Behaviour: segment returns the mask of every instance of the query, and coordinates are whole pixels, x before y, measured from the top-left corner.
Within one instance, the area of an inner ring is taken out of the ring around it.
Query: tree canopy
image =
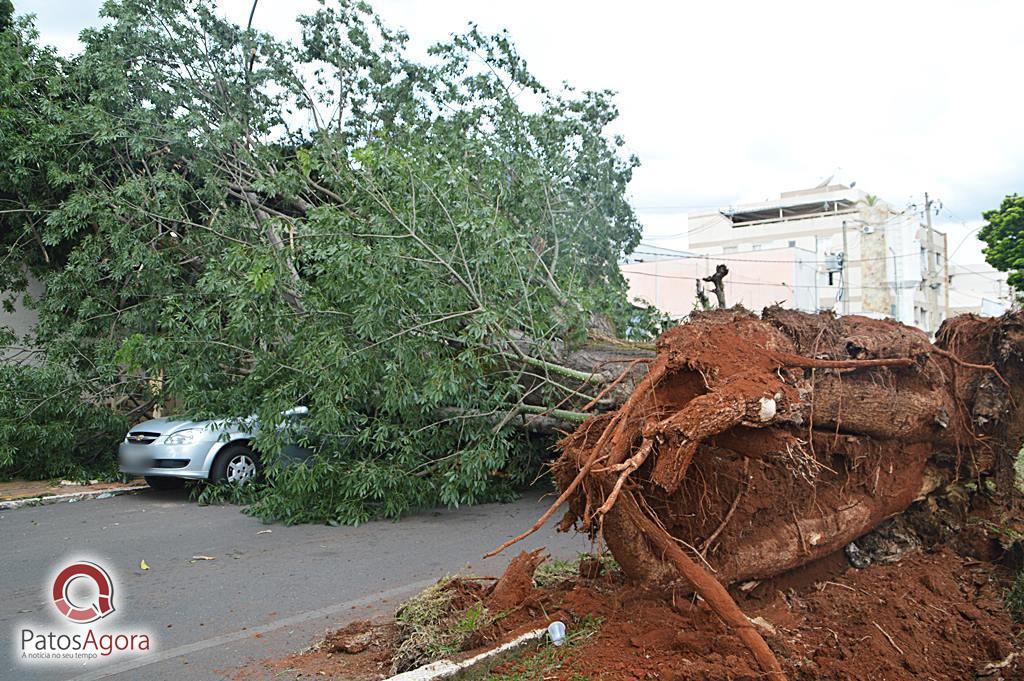
[[[1017,291],[1024,291],[1024,197],[1013,194],[1005,197],[999,208],[984,212],[982,216],[987,222],[979,232],[979,238],[987,244],[983,251],[987,262],[998,270],[1009,273],[1008,284]]]
[[[107,24],[83,32],[84,52],[66,60],[40,44],[30,24],[21,18],[0,39],[0,140],[0,220],[5,258],[26,263],[47,286],[33,343],[45,350],[45,361],[73,375],[88,396],[136,416],[161,401],[195,417],[259,415],[267,423],[296,403],[311,407],[310,432],[321,453],[311,467],[272,472],[275,489],[262,511],[294,520],[314,518],[351,522],[431,503],[469,504],[506,493],[509,483],[527,474],[533,452],[513,425],[528,406],[588,397],[585,377],[558,367],[558,349],[585,341],[587,322],[596,311],[610,314],[622,330],[635,320],[616,261],[639,243],[640,229],[625,194],[636,160],[621,153],[622,140],[605,134],[617,114],[610,92],[551,90],[535,80],[507,34],[484,35],[473,25],[417,62],[406,53],[407,35],[386,27],[364,3],[343,1],[298,19],[303,37],[296,45],[222,19],[210,0],[112,0],[102,7]],[[13,290],[25,282],[11,267],[0,285]],[[269,433],[263,449],[280,446]]]
[[[13,19],[14,10],[13,3],[9,0],[0,0],[0,31],[4,31],[10,27]]]

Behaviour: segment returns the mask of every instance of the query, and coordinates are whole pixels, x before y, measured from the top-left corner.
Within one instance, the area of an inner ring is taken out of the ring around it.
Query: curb
[[[457,679],[470,678],[469,674],[474,674],[487,671],[503,661],[508,656],[545,637],[548,632],[544,627],[526,633],[496,648],[460,662],[453,662],[449,660],[441,660],[419,668],[390,677],[384,681],[436,681],[444,679]]]
[[[5,501],[0,501],[0,511],[15,509],[27,506],[36,506],[60,503],[71,503],[86,499],[104,498],[133,493],[146,489],[146,485],[135,486],[53,495],[34,497]]]

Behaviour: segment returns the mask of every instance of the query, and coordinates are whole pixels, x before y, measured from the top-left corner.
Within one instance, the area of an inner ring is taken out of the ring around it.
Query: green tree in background
[[[311,407],[310,436],[320,449],[314,464],[271,472],[272,493],[263,496],[256,512],[285,519],[354,522],[430,504],[463,504],[501,497],[535,468],[535,450],[515,425],[527,412],[593,396],[592,376],[558,364],[566,349],[586,342],[586,327],[594,312],[609,313],[621,329],[637,319],[616,261],[639,243],[640,229],[624,194],[637,160],[620,155],[621,140],[604,133],[617,114],[608,92],[550,91],[535,79],[505,33],[484,36],[475,27],[432,49],[426,62],[405,55],[406,35],[388,28],[362,3],[342,2],[301,18],[302,40],[294,45],[221,19],[211,2],[118,0],[103,6],[108,25],[83,32],[84,53],[66,61],[41,46],[23,20],[4,39],[0,106],[0,219],[5,256],[28,264],[47,285],[33,342],[45,349],[46,361],[80,379],[94,398],[131,415],[168,399],[179,410],[198,417],[256,414],[267,423],[296,403]],[[281,445],[270,432],[259,445],[269,453]]]
[[[1005,197],[998,209],[986,211],[981,215],[987,222],[979,232],[979,238],[987,244],[983,251],[987,262],[1000,271],[1008,272],[1008,284],[1019,292],[1024,291],[1024,197],[1013,194]]]
[[[12,25],[14,13],[14,8],[11,0],[0,0],[0,31],[7,30]]]

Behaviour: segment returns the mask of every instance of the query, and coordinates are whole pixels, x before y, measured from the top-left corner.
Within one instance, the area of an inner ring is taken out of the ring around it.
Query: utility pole
[[[842,224],[843,256],[842,267],[842,278],[841,295],[843,302],[843,314],[849,315],[849,269],[848,265],[850,258],[847,235],[847,222],[843,219]]]
[[[928,333],[933,334],[938,327],[937,323],[938,315],[938,295],[936,277],[936,255],[931,215],[931,201],[927,192],[925,192],[926,239],[927,247],[926,255],[927,265],[927,273],[925,281],[928,310]]]
[[[943,279],[944,303],[944,314],[947,319],[950,317],[950,285],[951,279],[949,269],[948,233],[943,233],[943,254],[944,258]]]

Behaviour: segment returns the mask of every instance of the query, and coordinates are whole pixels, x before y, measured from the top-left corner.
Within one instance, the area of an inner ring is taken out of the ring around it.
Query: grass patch
[[[577,579],[580,574],[580,565],[583,560],[596,559],[600,560],[602,573],[616,571],[620,567],[609,552],[605,552],[598,556],[596,554],[580,553],[575,560],[548,560],[541,564],[534,573],[534,582],[538,587],[545,588],[558,585],[566,581]]]
[[[579,647],[599,631],[602,619],[589,615],[574,623],[567,633],[565,644],[559,647],[552,646],[546,639],[541,648],[507,664],[515,669],[508,673],[493,673],[486,677],[486,681],[540,681],[549,677],[554,672],[563,668],[574,660]],[[587,677],[576,675],[571,678],[584,681]]]
[[[1015,485],[1018,491],[1024,493],[1024,447],[1018,453],[1014,463],[1015,481]]]
[[[399,632],[399,644],[394,655],[392,674],[400,673],[453,655],[461,651],[472,635],[495,620],[481,601],[477,600],[467,607],[458,603],[465,600],[465,594],[458,589],[453,578],[447,577],[404,602],[396,612],[395,619]]]
[[[1011,586],[1004,595],[1004,604],[1012,620],[1019,624],[1024,623],[1024,570],[1019,572]]]

